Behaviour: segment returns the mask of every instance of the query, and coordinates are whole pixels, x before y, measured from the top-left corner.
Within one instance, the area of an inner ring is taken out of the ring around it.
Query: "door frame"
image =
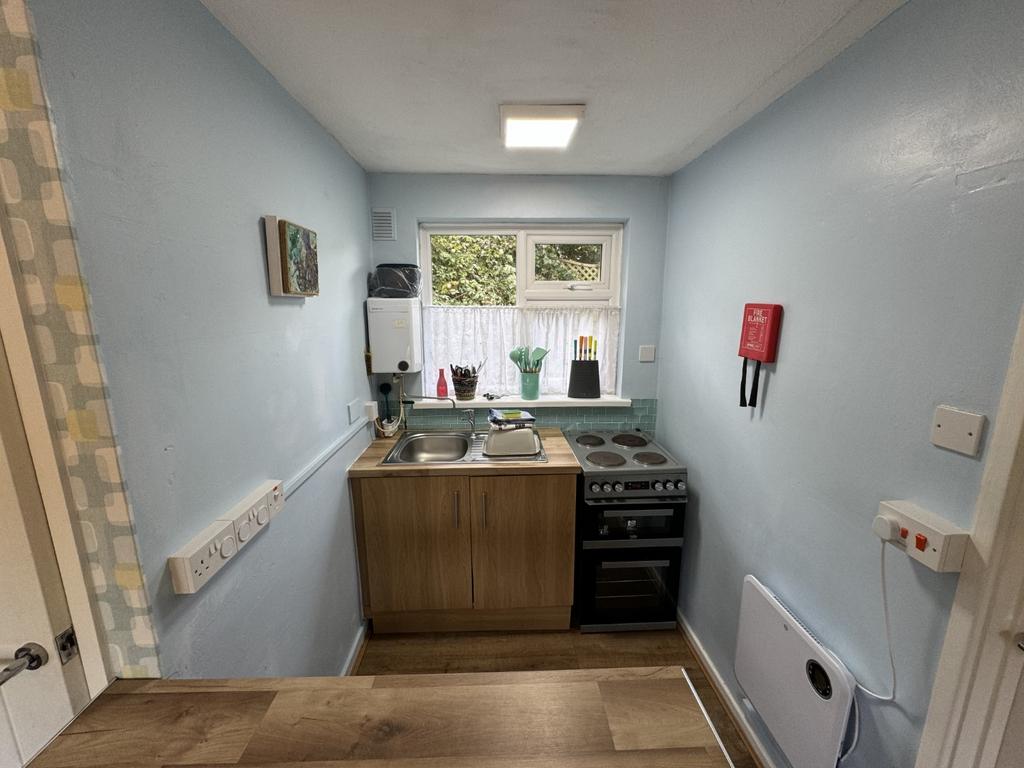
[[[36,366],[25,313],[3,232],[9,222],[0,214],[0,334],[5,346],[21,417],[29,448],[85,673],[90,698],[94,698],[106,688],[110,681],[89,587],[75,534],[71,497],[62,472],[55,436],[51,430],[45,404],[42,379]]]
[[[1024,314],[1022,310],[994,425],[975,511],[974,528],[953,603],[916,761],[915,768],[992,768],[996,764],[1024,660],[1013,639],[1015,633],[1024,631],[1024,562],[1018,556],[1024,548]]]

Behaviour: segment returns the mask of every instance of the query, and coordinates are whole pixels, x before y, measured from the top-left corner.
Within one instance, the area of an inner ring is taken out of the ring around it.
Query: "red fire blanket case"
[[[740,393],[740,407],[756,407],[761,363],[773,363],[776,358],[779,328],[784,308],[779,304],[749,303],[744,305],[742,327],[738,355],[743,358]],[[753,381],[749,398],[747,396],[747,360],[755,360]]]

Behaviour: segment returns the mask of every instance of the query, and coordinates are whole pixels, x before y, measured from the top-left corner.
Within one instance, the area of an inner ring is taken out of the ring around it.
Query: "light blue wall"
[[[374,263],[417,262],[418,224],[424,221],[524,221],[625,222],[623,245],[623,322],[620,355],[623,397],[654,398],[657,378],[657,363],[638,363],[638,345],[657,343],[661,304],[659,285],[663,269],[668,181],[663,178],[614,176],[439,175],[431,174],[369,174],[370,201],[373,207],[396,208],[397,242],[374,242]]]
[[[362,303],[370,260],[366,174],[198,2],[31,0],[47,87],[68,177],[84,272],[91,288],[95,321],[107,370],[145,576],[152,599],[164,675],[192,676],[337,674],[360,622],[345,466],[368,440],[362,433],[293,495],[281,516],[195,597],[173,595],[165,559],[265,478],[289,479],[348,429],[346,402],[369,395],[362,359]],[[294,220],[318,232],[321,296],[304,300],[269,298],[259,219],[266,212]]]
[[[658,435],[688,464],[694,497],[688,518],[681,608],[730,684],[742,577],[751,572],[780,594],[864,684],[886,691],[888,673],[879,594],[879,543],[869,530],[880,500],[910,499],[965,526],[970,524],[984,459],[967,458],[929,445],[930,418],[936,404],[947,403],[994,417],[1024,292],[1024,178],[1019,170],[1024,142],[1024,5],[1014,0],[979,2],[913,0],[836,60],[672,179],[662,321]],[[900,693],[897,706],[867,704],[860,748],[843,766],[912,766],[957,577],[935,574],[890,549],[890,580]],[[763,379],[762,405],[754,412],[737,407],[740,363],[736,355],[742,304],[752,300],[785,304],[778,362]]]

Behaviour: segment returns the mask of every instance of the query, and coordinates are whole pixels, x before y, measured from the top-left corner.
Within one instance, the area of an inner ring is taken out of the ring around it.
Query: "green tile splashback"
[[[631,407],[544,407],[531,410],[539,427],[558,427],[564,431],[575,430],[610,430],[639,429],[650,433],[654,432],[656,424],[657,399],[634,399]],[[463,428],[466,423],[461,417],[461,410],[433,409],[411,410],[407,408],[406,412],[408,427],[412,429],[432,429]],[[488,409],[476,409],[477,426],[485,425]],[[494,407],[501,407],[497,401]]]

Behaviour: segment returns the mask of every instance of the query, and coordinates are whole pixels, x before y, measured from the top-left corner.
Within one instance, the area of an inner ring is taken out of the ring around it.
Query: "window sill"
[[[599,398],[572,398],[557,396],[543,396],[537,400],[526,400],[513,396],[504,397],[493,400],[478,398],[471,400],[456,400],[456,408],[523,408],[530,410],[541,408],[556,408],[579,407],[586,408],[601,407],[626,408],[632,405],[632,399],[611,395],[604,395]],[[415,410],[452,410],[452,403],[446,400],[425,400],[415,402],[412,407]]]

